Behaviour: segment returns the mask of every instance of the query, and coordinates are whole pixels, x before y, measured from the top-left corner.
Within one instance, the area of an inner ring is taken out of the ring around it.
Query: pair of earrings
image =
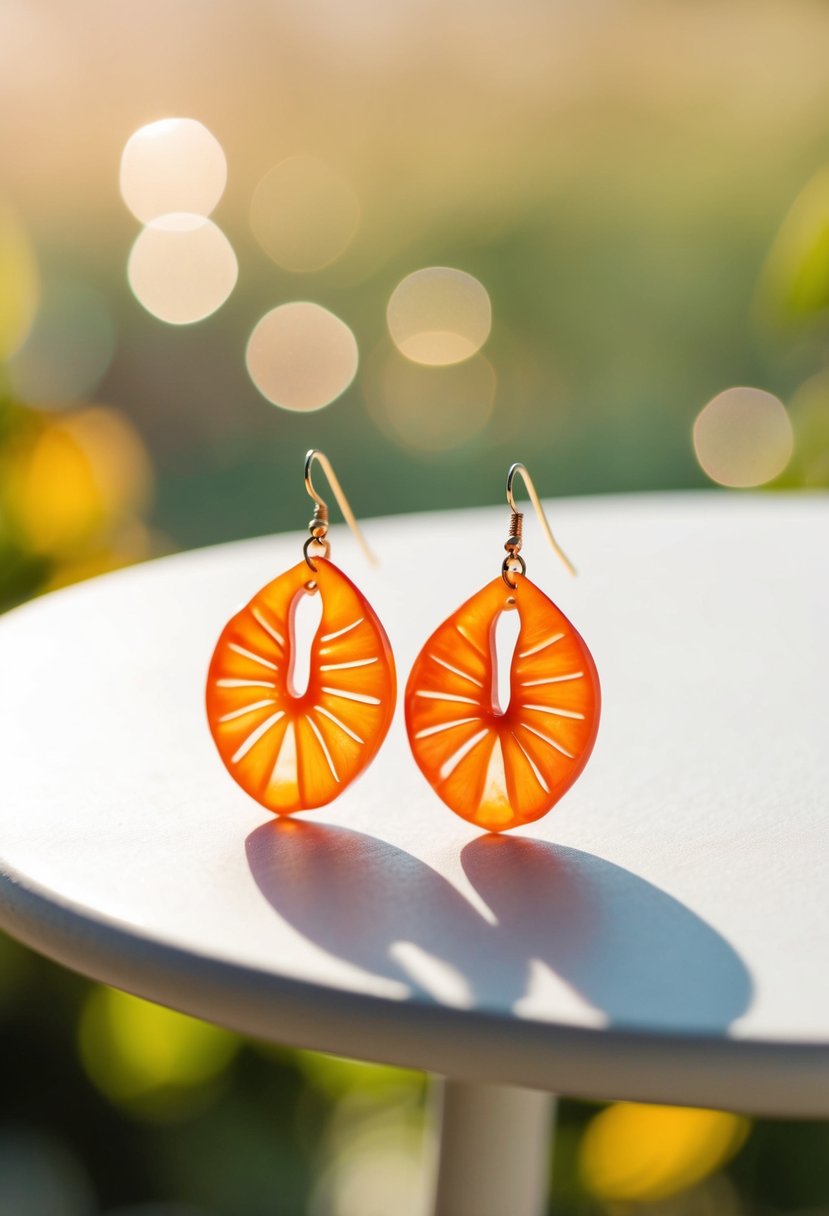
[[[515,509],[514,478],[520,473],[550,543],[571,571],[573,567],[555,542],[531,478],[522,464],[513,464],[507,478],[507,500],[512,513],[501,572],[437,628],[416,659],[405,691],[405,717],[410,746],[419,768],[442,800],[462,818],[495,833],[531,822],[547,813],[579,776],[592,751],[599,723],[600,689],[595,663],[583,639],[555,604],[529,580],[521,553],[523,515]],[[322,466],[345,518],[368,554],[368,550],[330,462],[322,452],[311,449],[305,461],[305,486],[315,505],[301,562],[262,588],[222,631],[209,666],[206,709],[212,736],[228,772],[249,795],[271,811],[284,815],[328,804],[371,763],[388,733],[396,703],[396,667],[386,632],[368,601],[330,559],[328,508],[311,481],[314,461]],[[322,617],[311,646],[308,686],[299,696],[294,688],[295,614],[303,596],[320,595]],[[510,671],[510,701],[504,711],[498,706],[495,625],[503,612],[516,611],[521,625]]]

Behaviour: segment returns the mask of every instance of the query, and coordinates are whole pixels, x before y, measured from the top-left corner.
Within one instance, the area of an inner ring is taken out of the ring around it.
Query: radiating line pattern
[[[500,831],[528,823],[546,814],[578,777],[590,756],[597,734],[600,712],[600,687],[595,664],[585,642],[557,606],[526,577],[520,577],[514,593],[515,608],[507,608],[508,592],[500,576],[467,601],[435,631],[419,654],[408,681],[405,700],[407,731],[416,763],[444,802],[460,816],[490,831]],[[508,707],[499,707],[495,629],[497,618],[504,611],[518,610],[521,628],[510,667],[510,698]]]
[[[312,575],[304,561],[265,586],[225,627],[216,646],[208,673],[206,700],[209,726],[220,755],[230,774],[247,793],[274,813],[287,814],[326,805],[366,768],[376,754],[390,726],[396,698],[396,674],[391,649],[383,627],[370,605],[344,574],[329,561],[318,558],[315,578],[322,605],[322,617],[311,647],[308,689],[296,696],[292,680],[295,655],[293,621],[296,608]]]

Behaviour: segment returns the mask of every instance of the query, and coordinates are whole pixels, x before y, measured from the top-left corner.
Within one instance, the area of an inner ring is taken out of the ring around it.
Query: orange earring
[[[311,475],[314,460],[320,463],[345,517],[369,559],[373,560],[327,456],[311,449],[305,461],[305,487],[316,504],[300,562],[261,589],[245,607],[230,619],[219,637],[209,668],[206,693],[208,723],[221,758],[230,775],[250,796],[277,815],[321,807],[336,798],[373,760],[390,727],[396,700],[396,672],[389,640],[372,607],[345,575],[329,560],[328,508],[313,486]],[[294,685],[296,651],[295,614],[304,597],[320,595],[321,619],[311,645],[307,687],[300,691]]]
[[[494,833],[528,823],[544,816],[578,778],[589,758],[597,735],[600,712],[600,686],[595,664],[586,643],[563,613],[526,576],[526,563],[521,556],[523,515],[515,507],[512,482],[520,472],[549,542],[571,571],[576,572],[554,539],[531,478],[523,464],[513,464],[507,477],[507,501],[513,514],[501,574],[466,602],[432,634],[416,660],[407,684],[405,700],[406,725],[412,752],[421,771],[443,801],[461,817]],[[520,629],[510,669],[510,701],[503,711],[498,704],[495,626],[502,612],[518,611]]]

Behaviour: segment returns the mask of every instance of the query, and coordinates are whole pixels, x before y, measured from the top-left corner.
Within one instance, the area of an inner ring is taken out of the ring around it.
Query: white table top
[[[442,805],[413,765],[400,711],[376,763],[335,804],[291,821],[276,821],[231,782],[213,749],[203,712],[203,679],[213,644],[227,617],[263,583],[297,560],[302,532],[190,553],[111,575],[34,602],[0,620],[0,923],[37,949],[88,975],[252,1034],[331,1052],[422,1067],[466,1079],[537,1086],[564,1092],[803,1114],[829,1114],[829,925],[826,876],[829,769],[829,497],[709,493],[584,499],[548,504],[553,527],[582,573],[571,581],[527,516],[524,549],[530,576],[560,604],[592,648],[604,686],[603,721],[593,758],[581,779],[548,817],[515,834],[484,837]],[[439,622],[499,569],[507,511],[493,509],[368,521],[365,532],[383,560],[379,571],[368,570],[350,538],[333,529],[333,558],[372,600],[395,646],[401,687],[420,645]]]

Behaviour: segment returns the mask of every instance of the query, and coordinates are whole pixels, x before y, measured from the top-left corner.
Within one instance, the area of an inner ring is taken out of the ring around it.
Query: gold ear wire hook
[[[576,569],[559,545],[554,537],[535,486],[524,464],[516,461],[509,469],[506,485],[506,498],[513,515],[511,523],[511,535],[506,547],[520,563],[518,552],[521,546],[521,530],[522,516],[516,507],[513,489],[513,485],[516,475],[520,474],[544,532],[550,545],[572,575],[576,575]],[[514,537],[518,544],[510,544]]]
[[[323,556],[328,556],[329,544],[326,538],[329,524],[329,516],[327,504],[314,487],[312,479],[312,468],[315,461],[321,465],[345,520],[350,528],[370,564],[377,565],[377,560],[366,541],[330,462],[326,455],[318,449],[310,449],[306,454],[304,477],[306,491],[315,503],[314,517],[309,524],[310,536],[304,546],[305,559],[311,570],[317,571],[309,555],[309,547],[315,543],[321,545],[325,551]]]

